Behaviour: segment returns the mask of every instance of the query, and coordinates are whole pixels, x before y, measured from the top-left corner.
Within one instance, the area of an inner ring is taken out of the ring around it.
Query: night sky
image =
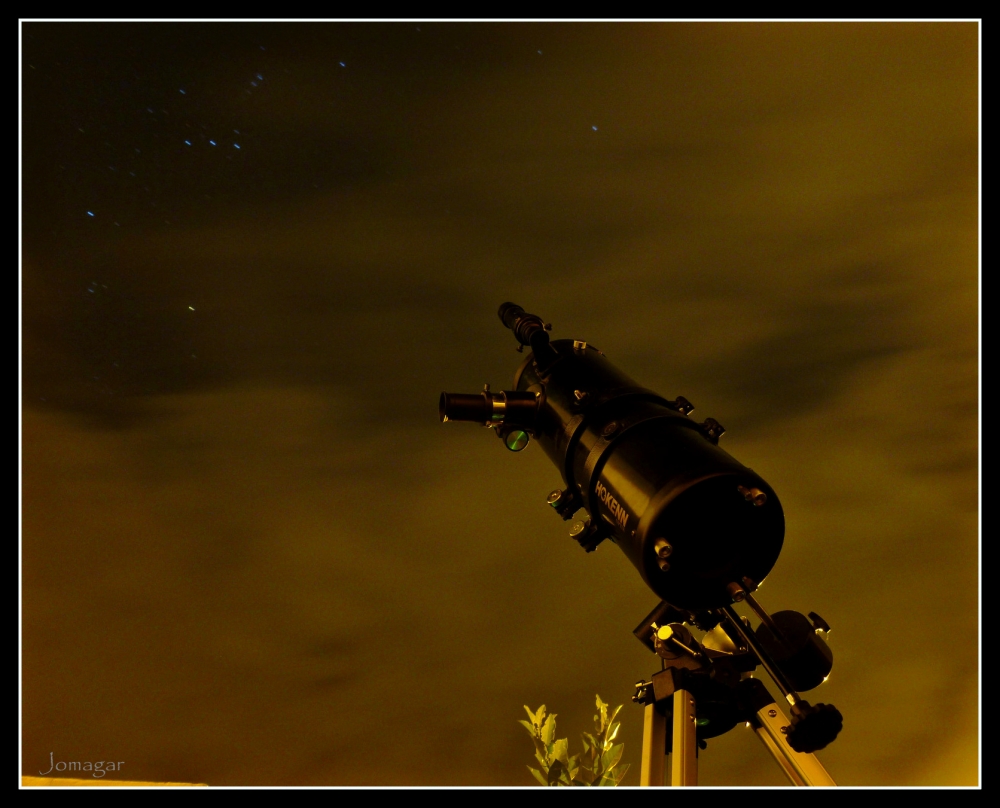
[[[524,705],[548,704],[574,749],[591,720],[594,693],[621,704],[628,784],[638,784],[642,716],[627,699],[658,662],[630,633],[658,600],[611,542],[585,555],[544,500],[561,478],[536,445],[515,456],[481,427],[437,422],[438,393],[509,387],[520,358],[495,309],[509,299],[554,323],[553,337],[589,340],[631,377],[671,398],[681,394],[729,428],[721,445],[775,486],[787,514],[786,546],[759,596],[768,609],[817,610],[832,626],[833,676],[807,699],[835,703],[846,718],[840,738],[818,756],[841,785],[978,783],[978,26],[974,23],[788,23],[494,24],[23,23],[22,28],[22,773],[37,774],[55,760],[124,760],[120,778],[235,784],[531,784],[532,745],[518,722]],[[750,731],[739,727],[700,753],[701,783],[779,785],[786,780]]]

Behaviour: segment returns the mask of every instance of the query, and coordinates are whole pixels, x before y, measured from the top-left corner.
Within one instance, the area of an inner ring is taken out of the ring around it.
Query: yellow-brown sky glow
[[[481,428],[437,422],[437,393],[507,387],[520,358],[495,309],[509,299],[552,321],[555,336],[590,340],[631,377],[671,398],[681,393],[728,428],[721,445],[768,480],[781,497],[788,525],[783,553],[759,596],[768,609],[816,610],[833,626],[834,673],[809,699],[836,703],[846,720],[839,740],[818,755],[840,785],[972,785],[978,781],[978,27],[975,23],[309,24],[29,24],[23,26],[23,774],[62,760],[125,760],[121,779],[232,784],[530,785],[531,744],[518,724],[522,704],[548,704],[574,745],[589,723],[594,692],[622,708],[628,783],[637,785],[642,711],[628,702],[633,683],[657,667],[630,631],[657,601],[613,544],[584,555],[544,500],[561,478],[536,445],[512,455]],[[785,779],[750,732],[739,727],[700,754],[702,784],[782,785]]]

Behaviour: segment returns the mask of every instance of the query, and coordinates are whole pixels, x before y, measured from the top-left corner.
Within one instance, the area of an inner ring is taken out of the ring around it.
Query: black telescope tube
[[[673,402],[642,386],[613,365],[601,351],[583,341],[568,339],[550,341],[547,321],[508,301],[496,313],[520,346],[532,348],[517,369],[511,390],[473,394],[444,393],[439,402],[441,420],[467,421],[494,428],[506,442],[516,428],[533,438],[559,470],[566,487],[556,498],[556,512],[565,519],[584,508],[590,520],[580,545],[590,550],[606,537],[615,541],[654,592],[677,609],[691,611],[717,610],[732,602],[731,583],[745,580],[762,581],[775,565],[784,539],[784,515],[779,499],[768,483],[717,445],[722,429],[712,418],[700,424],[687,416],[693,407],[680,396]],[[745,493],[756,489],[759,495],[749,502]]]
[[[483,394],[462,394],[442,392],[439,401],[439,414],[441,422],[450,421],[468,421],[484,424],[491,422],[492,405]]]

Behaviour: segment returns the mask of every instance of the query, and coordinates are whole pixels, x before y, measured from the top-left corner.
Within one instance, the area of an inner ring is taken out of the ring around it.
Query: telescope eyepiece
[[[439,401],[439,415],[441,422],[454,421],[469,421],[479,423],[490,423],[492,407],[483,394],[463,394],[442,392]]]
[[[529,432],[533,429],[539,405],[539,398],[535,393],[515,391],[502,391],[498,393],[491,393],[487,384],[484,390],[481,394],[463,394],[442,392],[439,401],[439,417],[442,422],[453,421],[462,421],[473,422],[493,427],[518,427]],[[527,434],[521,443],[512,439],[517,447],[507,445],[514,451],[519,451],[526,444]]]

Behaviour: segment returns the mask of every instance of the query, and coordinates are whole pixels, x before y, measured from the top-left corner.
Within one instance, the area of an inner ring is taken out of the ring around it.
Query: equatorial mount
[[[746,602],[762,620],[756,629],[731,606],[688,614],[663,601],[635,628],[634,635],[661,658],[661,669],[647,681],[637,682],[633,701],[645,706],[642,785],[663,785],[663,755],[672,755],[672,784],[695,785],[697,780],[697,748],[706,749],[707,740],[724,734],[742,722],[751,727],[795,785],[835,785],[812,753],[832,743],[842,727],[842,715],[832,704],[810,704],[798,694],[825,682],[832,667],[832,652],[825,641],[830,626],[813,612],[811,623],[797,611],[768,615],[744,584],[733,588],[735,599]],[[791,708],[790,722],[760,680],[752,677],[758,666],[765,669]],[[707,632],[699,643],[688,626]],[[673,733],[666,734],[667,723],[673,724]]]

